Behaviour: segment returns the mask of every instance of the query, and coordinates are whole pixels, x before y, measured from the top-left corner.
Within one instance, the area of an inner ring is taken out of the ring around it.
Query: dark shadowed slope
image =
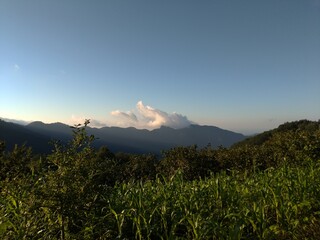
[[[32,131],[49,137],[54,140],[59,140],[65,142],[71,139],[72,137],[72,128],[69,126],[65,124],[59,123],[54,123],[46,124],[40,121],[36,121],[29,124],[24,127]]]
[[[52,147],[47,143],[51,140],[48,136],[34,132],[20,125],[0,120],[0,140],[2,140],[6,142],[7,149],[10,150],[14,147],[15,144],[21,145],[25,143],[27,147],[28,146],[32,147],[33,151],[36,152],[40,153],[49,152]]]

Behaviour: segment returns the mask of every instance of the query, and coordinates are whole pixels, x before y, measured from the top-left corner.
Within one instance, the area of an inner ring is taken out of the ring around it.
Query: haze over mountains
[[[176,146],[187,146],[195,144],[201,148],[210,144],[214,147],[223,146],[228,147],[237,142],[244,140],[246,137],[242,134],[226,130],[213,126],[191,125],[187,127],[179,129],[175,129],[163,126],[157,129],[151,130],[142,130],[131,127],[127,128],[113,127],[109,127],[95,128],[87,127],[87,134],[93,135],[97,138],[94,143],[95,147],[107,146],[111,151],[116,152],[141,153],[153,153],[158,154],[163,150],[169,149]],[[66,124],[58,123],[46,124],[39,121],[33,122],[25,126],[23,126],[13,123],[4,121],[0,121],[0,140],[5,140],[8,148],[12,148],[16,144],[21,144],[25,143],[33,148],[34,152],[43,153],[49,152],[52,147],[47,143],[53,140],[59,140],[65,143],[72,138],[72,128]]]

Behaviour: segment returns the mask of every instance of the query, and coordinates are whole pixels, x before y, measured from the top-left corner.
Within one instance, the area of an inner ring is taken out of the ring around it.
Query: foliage
[[[21,199],[26,201],[19,204],[13,204],[25,209],[25,214],[13,214],[18,216],[17,224],[13,223],[8,227],[10,234],[19,238],[19,232],[24,226],[20,221],[25,221],[26,215],[36,216],[41,216],[45,223],[31,223],[38,227],[36,232],[32,232],[32,236],[40,238],[45,237],[51,237],[65,239],[73,238],[81,233],[84,234],[93,230],[86,225],[90,219],[88,215],[95,211],[95,204],[100,194],[104,188],[99,180],[103,174],[103,170],[108,166],[104,166],[107,161],[99,161],[102,159],[96,156],[94,149],[90,146],[95,137],[86,135],[85,128],[89,122],[87,121],[84,126],[78,125],[74,127],[74,137],[68,146],[62,146],[56,141],[55,148],[52,154],[45,159],[45,167],[40,168],[40,171],[33,175],[26,175],[22,178],[17,178],[16,182],[10,182],[13,178],[6,178],[5,185],[2,191],[7,199],[12,199],[16,202]],[[15,162],[10,158],[13,154],[15,160],[24,158],[13,151],[7,158],[11,163]],[[20,164],[20,170],[25,168]],[[14,226],[21,226],[18,230]],[[17,182],[21,188],[16,187]],[[10,201],[5,203],[11,205]],[[10,216],[5,212],[5,216]],[[28,225],[32,224],[28,221]]]
[[[125,181],[131,179],[142,179],[146,180],[155,178],[156,172],[157,156],[150,154],[137,155],[139,154],[133,154],[119,153],[117,154],[116,155],[116,160],[118,163],[118,178],[117,180],[121,181]]]
[[[185,178],[190,179],[196,179],[200,177],[204,177],[209,176],[211,172],[216,172],[220,170],[220,165],[216,159],[216,155],[214,150],[210,145],[202,149],[198,149],[196,145],[188,147],[177,147],[164,152],[164,156],[159,163],[157,167],[158,173],[168,177],[172,176],[179,170],[183,171]]]
[[[185,181],[180,173],[165,181],[158,177],[155,181],[143,183],[139,181],[126,184],[120,184],[116,186],[108,202],[110,210],[114,216],[113,236],[124,239],[133,237],[137,239],[222,239],[302,239],[305,234],[316,236],[319,232],[316,226],[319,226],[319,202],[320,192],[318,187],[320,183],[318,176],[320,172],[320,167],[318,163],[303,167],[293,167],[283,166],[276,170],[268,170],[254,174],[248,175],[233,171],[229,175],[224,171],[203,180]]]
[[[298,121],[289,122],[282,124],[277,128],[265,132],[248,138],[238,143],[234,144],[234,147],[242,147],[247,145],[254,146],[259,146],[270,140],[275,134],[280,134],[288,132],[292,132],[303,131],[309,134],[311,134],[316,131],[320,130],[320,119],[318,122],[314,121],[305,120],[302,120]]]
[[[0,141],[0,239],[192,239],[314,239],[320,235],[320,189],[320,130],[316,122],[302,121],[284,125],[272,132],[262,141],[251,144],[247,141],[229,149],[223,148],[214,149],[210,146],[200,149],[196,146],[178,147],[165,151],[160,159],[153,155],[142,155],[121,153],[113,154],[106,146],[96,150],[91,146],[95,138],[86,134],[86,128],[90,121],[86,121],[83,125],[76,125],[73,129],[74,137],[66,146],[54,141],[54,151],[47,156],[34,156],[30,148],[24,145],[15,147],[12,151],[5,151],[5,143]]]
[[[15,145],[13,150],[11,152],[7,153],[6,154],[3,150],[1,153],[1,162],[0,179],[9,178],[9,179],[13,179],[22,175],[26,174],[31,171],[31,167],[30,165],[32,161],[32,150],[24,145],[21,146]],[[3,146],[4,148],[4,143]]]

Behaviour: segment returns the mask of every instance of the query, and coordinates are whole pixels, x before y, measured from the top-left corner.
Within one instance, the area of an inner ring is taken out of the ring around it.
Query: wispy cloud
[[[20,70],[20,66],[18,64],[14,64],[14,69],[15,71],[19,71]]]
[[[145,106],[140,100],[136,105],[136,113],[131,111],[125,112],[118,110],[111,112],[111,115],[117,117],[115,124],[122,127],[127,127],[131,126],[139,128],[153,129],[158,128],[162,126],[166,126],[178,129],[179,128],[183,128],[188,126],[192,123],[187,117],[177,113],[171,113],[171,114],[149,106]]]
[[[6,121],[6,122],[10,122],[22,125],[26,125],[30,123],[30,121],[21,120],[8,118],[4,118],[0,117],[0,119]]]

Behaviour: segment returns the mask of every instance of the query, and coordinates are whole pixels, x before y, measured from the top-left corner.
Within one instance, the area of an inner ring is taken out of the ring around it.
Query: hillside
[[[262,133],[245,139],[234,144],[232,147],[242,147],[247,145],[248,146],[259,146],[263,144],[272,138],[274,135],[284,133],[291,131],[295,132],[298,131],[305,131],[311,133],[315,132],[315,131],[320,129],[320,120],[316,122],[317,121],[303,120],[298,120],[300,121],[287,122],[283,124],[279,125],[279,127]]]

